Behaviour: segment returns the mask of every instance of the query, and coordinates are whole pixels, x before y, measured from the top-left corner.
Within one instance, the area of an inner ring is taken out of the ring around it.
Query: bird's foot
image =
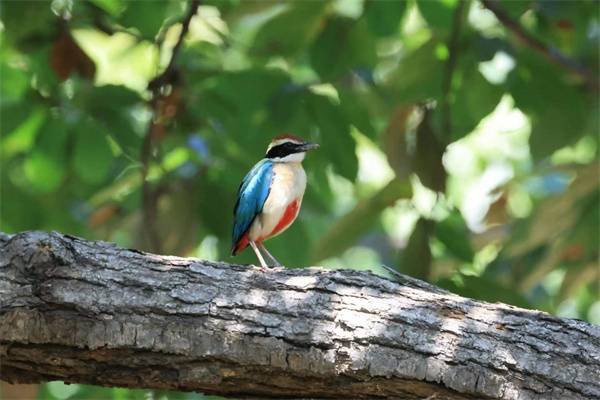
[[[267,265],[258,265],[252,264],[253,267],[257,269],[259,270],[257,271],[263,272],[263,273],[272,271],[276,268],[275,267]]]

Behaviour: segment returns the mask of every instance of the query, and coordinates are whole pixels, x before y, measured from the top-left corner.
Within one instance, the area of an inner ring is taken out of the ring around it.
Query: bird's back
[[[254,166],[244,178],[238,191],[237,200],[234,210],[234,223],[232,235],[232,252],[234,255],[247,246],[247,235],[249,230],[257,216],[261,212],[270,192],[273,179],[273,163],[269,160],[263,159]]]

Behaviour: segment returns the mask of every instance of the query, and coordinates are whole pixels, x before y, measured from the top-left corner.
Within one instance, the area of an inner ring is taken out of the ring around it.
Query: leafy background
[[[305,162],[309,184],[300,218],[285,234],[268,242],[269,249],[290,268],[312,265],[366,269],[385,275],[382,263],[469,297],[509,303],[600,324],[598,105],[599,2],[591,1],[386,1],[358,0],[274,2],[230,0],[194,2],[176,1],[58,0],[34,3],[11,1],[0,2],[0,178],[0,229],[8,233],[34,229],[54,230],[156,252],[243,263],[256,263],[250,251],[234,259],[229,256],[232,210],[239,181],[261,156],[272,135],[290,131],[322,144]],[[35,389],[38,399],[200,399],[202,395],[71,385],[54,382]]]

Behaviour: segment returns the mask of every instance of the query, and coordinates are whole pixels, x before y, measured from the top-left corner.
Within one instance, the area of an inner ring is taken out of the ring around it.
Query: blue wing
[[[238,192],[237,201],[234,210],[234,221],[232,237],[232,253],[236,253],[236,246],[250,227],[255,218],[262,210],[265,202],[269,194],[273,175],[273,163],[267,159],[263,159],[255,165],[243,179]]]

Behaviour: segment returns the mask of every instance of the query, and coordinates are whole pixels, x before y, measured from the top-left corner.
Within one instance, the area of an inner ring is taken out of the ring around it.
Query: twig
[[[148,88],[154,92],[156,90],[169,83],[174,81],[176,76],[175,61],[184,39],[188,31],[191,20],[196,13],[200,4],[200,0],[193,0],[190,5],[190,8],[187,13],[182,22],[182,29],[178,39],[173,48],[170,60],[164,71],[149,82]]]
[[[147,179],[154,146],[155,133],[162,129],[163,119],[161,115],[161,101],[164,97],[162,88],[167,85],[176,83],[177,79],[177,74],[175,66],[175,61],[185,37],[188,31],[191,20],[196,13],[200,4],[200,0],[193,0],[190,5],[189,9],[182,22],[182,29],[178,39],[172,51],[171,57],[167,66],[164,71],[149,82],[148,88],[152,93],[152,97],[149,103],[153,112],[153,117],[150,123],[142,145],[140,157],[142,165],[142,198],[144,230],[146,232],[150,251],[161,252],[161,245],[160,236],[156,225],[158,210],[158,200],[161,191],[160,188],[152,188]]]
[[[459,1],[453,16],[453,25],[448,44],[449,57],[445,65],[442,90],[442,105],[441,103],[442,118],[445,136],[449,138],[452,133],[452,125],[450,101],[453,75],[458,57],[460,32],[462,27],[462,23],[465,6],[468,2],[465,0]]]
[[[483,5],[495,15],[497,19],[521,41],[525,45],[536,51],[551,62],[573,73],[583,79],[587,86],[596,91],[599,89],[598,77],[591,71],[574,60],[566,56],[556,49],[544,43],[529,33],[516,21],[510,18],[508,14],[498,6],[498,0],[481,0]]]

